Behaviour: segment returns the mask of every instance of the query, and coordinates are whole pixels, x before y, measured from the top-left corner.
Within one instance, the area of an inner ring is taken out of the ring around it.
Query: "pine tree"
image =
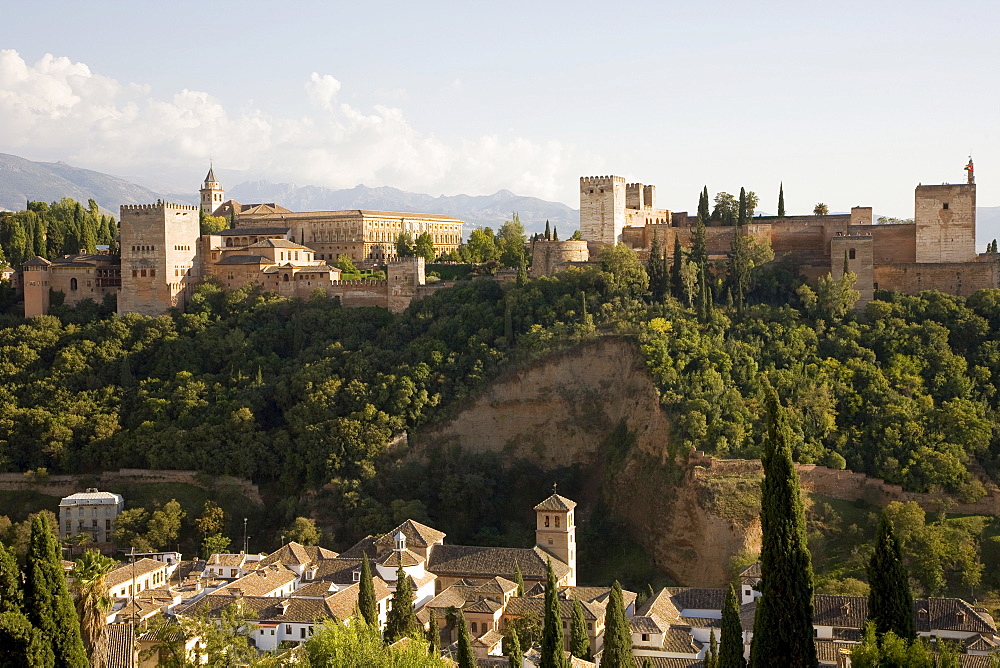
[[[606,611],[604,642],[601,664],[603,668],[634,668],[634,661],[632,654],[632,643],[630,625],[625,613],[622,588],[616,580],[612,587]]]
[[[746,662],[744,656],[743,632],[740,614],[739,604],[735,588],[731,584],[726,594],[725,604],[722,613],[721,632],[718,662],[717,668],[746,668]]]
[[[552,239],[551,234],[550,223],[548,219],[546,219],[545,227],[544,238],[547,241]]]
[[[654,234],[650,251],[647,271],[649,278],[649,286],[653,303],[659,303],[663,301],[666,291],[666,277],[663,272],[663,252],[660,243],[658,231],[654,229]]]
[[[517,585],[517,589],[516,596],[523,598],[525,590],[524,586],[523,575],[518,562],[515,559],[515,570],[514,574],[515,580],[514,580]]]
[[[683,300],[683,284],[681,276],[681,271],[683,263],[683,253],[681,247],[679,236],[675,235],[674,240],[673,254],[670,281],[670,286],[673,296],[679,300]]]
[[[55,659],[54,668],[74,668],[87,665],[87,655],[81,638],[78,617],[67,587],[55,538],[47,516],[41,513],[33,516],[25,573],[24,598],[24,608],[29,620],[51,642]]]
[[[799,668],[817,666],[812,622],[813,608],[813,572],[807,542],[803,507],[799,489],[799,479],[791,457],[791,434],[784,409],[780,405],[776,392],[765,377],[763,384],[766,425],[762,461],[764,472],[761,509],[762,542],[761,559],[761,596],[758,600],[751,651],[751,664],[754,668],[777,665]]]
[[[783,181],[779,186],[778,211],[778,217],[785,218],[785,205],[783,191]]]
[[[429,647],[429,655],[436,657],[440,654],[440,630],[437,621],[436,615],[431,611],[427,636]]]
[[[507,652],[508,658],[509,668],[522,668],[523,656],[523,652],[520,645],[520,641],[517,633],[516,628],[512,628],[508,637],[508,648]]]
[[[547,576],[545,590],[543,626],[543,633],[539,668],[565,668],[564,646],[562,628],[562,622],[555,576],[550,559],[547,565]]]
[[[458,668],[476,668],[476,660],[468,628],[467,622],[462,611],[460,609],[457,614],[458,648],[458,654],[457,658]]]
[[[704,668],[719,668],[718,646],[716,637],[715,630],[711,628],[709,646],[704,659]]]
[[[913,613],[913,600],[909,584],[909,575],[903,562],[900,543],[894,534],[893,525],[883,512],[876,536],[874,550],[868,565],[868,579],[870,586],[868,606],[868,619],[874,623],[879,638],[888,631],[911,643],[916,637]]]
[[[395,591],[392,598],[392,608],[389,612],[387,619],[385,634],[386,641],[391,643],[404,637],[418,637],[423,634],[421,627],[415,615],[413,604],[414,598],[412,581],[400,565],[397,569],[397,582]]]
[[[578,599],[574,599],[571,626],[570,649],[571,654],[576,657],[581,659],[590,660],[590,640],[588,634],[582,605]]]
[[[359,583],[358,606],[360,614],[368,624],[377,628],[379,624],[376,599],[374,590],[374,586],[370,564],[367,554],[364,554],[361,566],[361,570]]]

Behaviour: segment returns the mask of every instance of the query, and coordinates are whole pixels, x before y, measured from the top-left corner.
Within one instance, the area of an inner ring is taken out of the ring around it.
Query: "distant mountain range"
[[[471,196],[467,195],[439,196],[411,193],[390,187],[371,188],[363,185],[339,190],[321,187],[271,183],[267,181],[248,181],[227,189],[227,197],[246,203],[273,202],[295,211],[364,209],[451,215],[468,223],[467,230],[481,226],[498,227],[516,211],[529,234],[544,231],[546,219],[558,229],[562,238],[568,238],[579,226],[579,211],[561,203],[517,195],[505,189],[491,195]],[[191,204],[198,204],[198,193],[164,193],[100,172],[74,167],[62,162],[51,163],[35,162],[13,155],[0,153],[0,210],[22,210],[28,200],[52,202],[67,196],[85,203],[92,198],[107,212],[117,216],[120,204],[152,203],[158,199]],[[977,208],[979,251],[984,250],[987,243],[1000,236],[1000,206]]]
[[[579,227],[579,211],[561,203],[517,195],[507,190],[501,190],[492,195],[476,196],[463,195],[434,197],[429,195],[406,192],[392,187],[371,188],[364,185],[338,190],[315,186],[303,186],[256,181],[243,183],[227,189],[227,197],[245,203],[274,202],[295,211],[364,209],[451,215],[468,223],[467,230],[481,226],[498,227],[516,211],[529,233],[544,231],[546,219],[561,230],[564,239]],[[102,209],[117,216],[119,205],[151,203],[159,199],[181,203],[198,204],[198,193],[164,193],[103,173],[74,167],[61,162],[51,163],[35,162],[13,155],[0,153],[0,210],[22,210],[28,200],[52,202],[67,196],[84,203],[92,197]]]

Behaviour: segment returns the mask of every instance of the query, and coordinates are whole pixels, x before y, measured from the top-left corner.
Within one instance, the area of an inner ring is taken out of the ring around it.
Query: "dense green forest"
[[[318,489],[337,514],[343,539],[387,529],[406,516],[434,521],[450,508],[463,508],[449,535],[515,544],[524,537],[497,519],[497,509],[530,509],[530,493],[552,481],[530,467],[495,456],[461,457],[446,451],[436,454],[438,475],[428,481],[420,466],[400,460],[389,446],[395,434],[450,416],[504,369],[601,335],[624,336],[638,342],[675,429],[669,448],[679,456],[692,447],[722,456],[757,457],[760,452],[760,374],[767,371],[790,417],[796,459],[866,472],[918,491],[946,490],[972,500],[985,492],[974,471],[995,474],[998,464],[996,375],[1000,374],[1000,291],[982,291],[967,299],[930,292],[914,296],[883,293],[859,314],[850,309],[850,278],[805,288],[789,268],[773,264],[754,270],[741,305],[705,297],[726,290],[724,267],[704,281],[703,297],[679,300],[654,286],[670,283],[669,268],[642,266],[631,252],[620,246],[605,253],[600,265],[504,286],[488,278],[465,281],[416,302],[400,316],[376,308],[346,309],[321,294],[307,300],[286,300],[250,289],[228,293],[209,282],[200,287],[185,312],[158,317],[116,316],[91,304],[27,321],[5,315],[0,326],[0,469],[8,471],[90,472],[119,467],[186,468],[249,477],[276,490]],[[561,473],[572,490],[574,471]]]
[[[0,212],[0,246],[5,254],[7,261],[16,266],[37,255],[47,259],[85,252],[94,253],[98,244],[112,245],[118,232],[118,225],[112,216],[102,214],[94,200],[90,199],[86,207],[68,197],[56,202],[28,202],[25,210],[17,212]]]

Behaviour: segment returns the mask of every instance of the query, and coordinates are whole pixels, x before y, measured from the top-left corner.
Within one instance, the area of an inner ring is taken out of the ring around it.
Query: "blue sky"
[[[210,158],[228,179],[255,178],[339,187],[388,185],[429,194],[487,194],[502,188],[577,205],[578,176],[613,173],[657,186],[661,207],[693,210],[701,186],[737,193],[741,185],[760,193],[762,210],[774,212],[779,181],[784,181],[789,213],[807,213],[820,200],[836,211],[871,204],[879,215],[911,216],[914,185],[960,180],[970,150],[976,160],[980,206],[1000,205],[1000,85],[1000,4],[994,1],[910,2],[509,2],[505,3],[15,2],[0,1],[0,150],[39,160],[60,160],[141,180],[194,190]]]

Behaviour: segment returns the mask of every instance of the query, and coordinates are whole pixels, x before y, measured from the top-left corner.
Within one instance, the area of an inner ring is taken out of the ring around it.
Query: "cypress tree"
[[[43,221],[38,217],[34,226],[33,234],[35,254],[43,257],[47,257],[47,252],[45,234],[45,226]],[[69,251],[74,254],[80,249]]]
[[[582,605],[578,599],[574,599],[571,626],[570,651],[573,656],[581,659],[590,660],[590,641],[587,633],[586,622]]]
[[[23,612],[22,604],[23,600],[21,575],[13,549],[7,550],[0,542],[0,613],[7,612]]]
[[[54,664],[54,656],[51,644],[39,629],[35,628],[22,612],[9,611],[0,613],[0,666],[21,666],[27,668],[52,668]]]
[[[392,608],[388,614],[385,635],[386,641],[391,643],[404,637],[418,637],[422,634],[422,630],[416,617],[413,606],[414,597],[412,587],[412,581],[400,565],[397,569],[397,582],[395,591],[392,598]]]
[[[711,628],[709,646],[704,659],[704,668],[719,668],[718,646],[715,631],[715,630]]]
[[[622,588],[616,580],[613,585],[606,610],[604,644],[601,664],[603,668],[634,668],[634,662],[632,655],[631,629],[625,611]]]
[[[551,240],[551,234],[550,223],[548,219],[546,219],[544,237],[545,240]]]
[[[683,255],[679,238],[676,234],[674,238],[673,257],[671,269],[670,286],[673,296],[679,300],[683,300],[683,286],[681,276],[681,269],[683,262]]]
[[[761,559],[761,596],[758,600],[751,651],[751,664],[754,668],[778,665],[800,668],[817,666],[812,622],[813,608],[813,572],[806,538],[804,514],[799,488],[799,480],[791,456],[791,434],[784,409],[780,405],[776,392],[765,377],[763,384],[766,424],[762,461],[764,472],[761,509],[762,542]]]
[[[699,219],[703,222],[708,221],[710,218],[711,213],[710,208],[710,203],[707,185],[704,187],[699,201],[698,214]]]
[[[32,518],[31,530],[25,575],[24,598],[24,608],[30,622],[51,642],[55,659],[54,668],[77,668],[88,664],[86,652],[82,641],[77,613],[67,587],[55,538],[47,516],[40,513]]]
[[[692,244],[690,252],[690,260],[701,265],[706,265],[708,261],[708,257],[705,219],[699,214],[692,237]]]
[[[458,609],[457,616],[458,646],[458,654],[457,658],[458,668],[476,668],[476,660],[466,620],[462,611]]]
[[[367,554],[364,554],[361,566],[361,570],[359,584],[358,605],[359,611],[366,623],[376,628],[379,628],[379,623],[376,600],[372,575],[369,560]]]
[[[654,230],[654,234],[650,251],[648,265],[649,287],[651,294],[651,299],[653,303],[657,303],[662,302],[665,296],[666,288],[666,277],[663,272],[663,252],[659,238],[658,230]]]
[[[868,620],[874,622],[876,631],[879,637],[890,631],[906,641],[911,642],[916,639],[916,635],[913,614],[913,600],[909,585],[909,578],[907,570],[902,560],[901,545],[894,533],[892,523],[883,512],[876,535],[874,549],[867,568],[870,591],[868,602]]]
[[[552,238],[553,241],[558,241],[558,234],[557,229],[554,225],[553,227]]]
[[[701,322],[708,322],[710,303],[710,293],[705,272],[704,266],[699,266],[699,284],[698,307],[698,315]]]
[[[508,650],[507,652],[509,664],[509,668],[522,668],[523,656],[523,651],[520,645],[520,641],[515,627],[511,629],[510,635],[508,637]]]
[[[778,217],[785,218],[785,205],[783,191],[783,181],[779,186],[778,211]]]
[[[440,632],[438,624],[436,620],[436,615],[431,611],[427,636],[429,647],[429,655],[436,657],[440,654]]]
[[[746,668],[746,662],[744,656],[743,632],[737,595],[734,587],[731,584],[726,594],[725,604],[722,612],[721,633],[720,644],[717,668]]]
[[[516,596],[520,597],[524,597],[524,586],[523,575],[521,570],[517,561],[515,561],[515,571],[514,575],[517,588]]]
[[[547,564],[547,576],[545,590],[543,626],[543,633],[539,668],[565,668],[564,646],[562,628],[562,622],[555,576],[552,568],[551,559]]]
[[[741,226],[746,224],[749,218],[749,214],[747,210],[747,201],[745,188],[741,187],[739,199],[738,220],[737,225]]]

